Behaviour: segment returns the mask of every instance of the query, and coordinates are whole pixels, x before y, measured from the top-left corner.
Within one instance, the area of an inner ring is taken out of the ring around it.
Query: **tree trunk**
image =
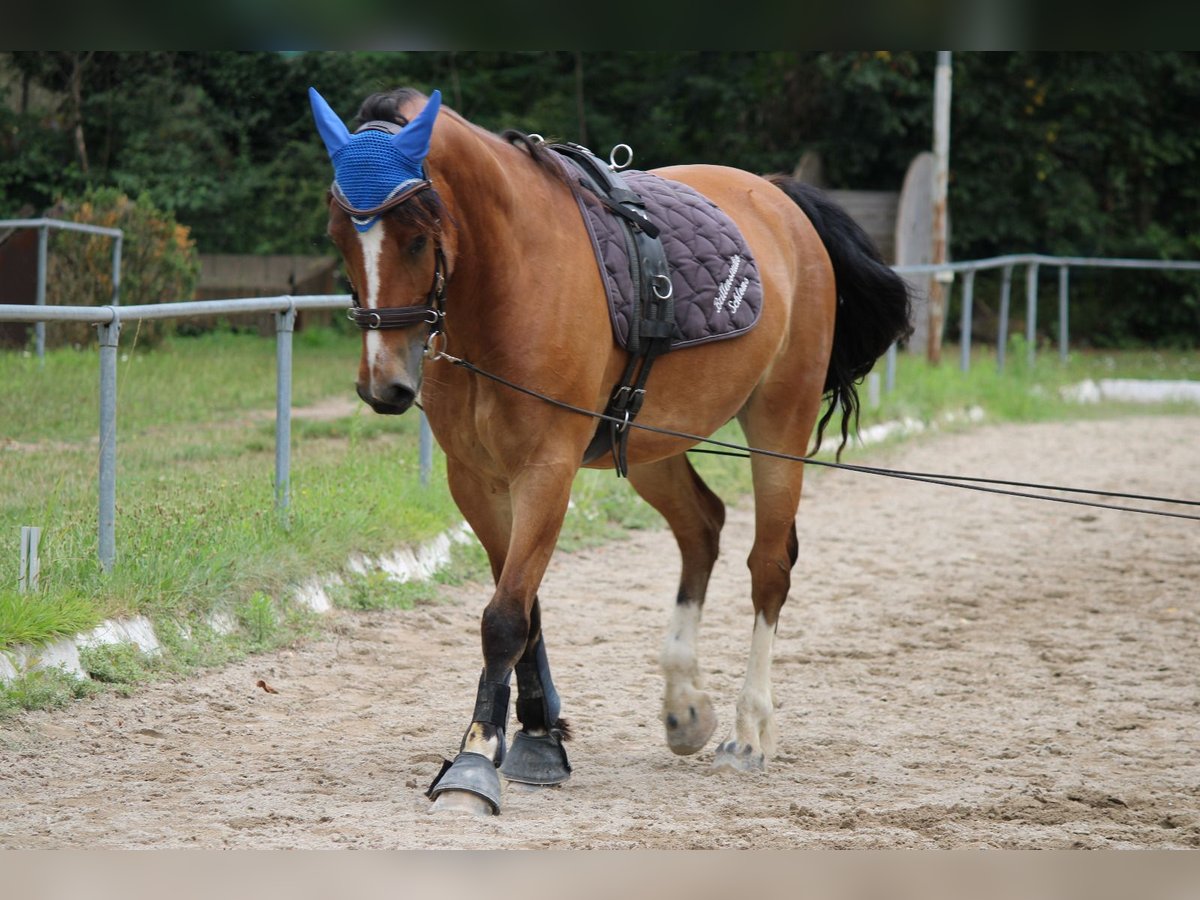
[[[72,70],[70,78],[70,95],[73,108],[74,130],[74,137],[76,149],[82,171],[85,177],[89,175],[89,166],[83,124],[83,69],[94,53],[89,52],[85,54],[76,53],[72,54]]]
[[[579,143],[585,146],[588,144],[584,100],[584,80],[583,59],[581,51],[575,51],[575,89],[579,135]]]

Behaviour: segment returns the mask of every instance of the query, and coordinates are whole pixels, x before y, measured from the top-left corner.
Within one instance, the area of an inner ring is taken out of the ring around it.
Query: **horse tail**
[[[910,336],[910,298],[907,285],[883,260],[869,237],[849,215],[820,190],[785,175],[774,175],[767,178],[787,194],[809,218],[827,250],[834,272],[838,297],[833,344],[823,394],[830,404],[818,423],[814,454],[819,448],[826,428],[838,407],[842,410],[840,454],[848,441],[851,420],[857,430],[860,405],[857,388],[878,359],[892,343]]]

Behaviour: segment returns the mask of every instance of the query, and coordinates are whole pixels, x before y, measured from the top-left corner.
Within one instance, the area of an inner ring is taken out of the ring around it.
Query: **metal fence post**
[[[1060,361],[1066,363],[1068,356],[1069,320],[1068,304],[1069,292],[1069,268],[1062,265],[1059,269],[1059,349]]]
[[[123,235],[115,238],[113,246],[112,281],[112,290],[111,305],[116,306],[120,304],[120,289],[121,267],[123,244]]]
[[[970,269],[965,272],[963,284],[963,304],[961,324],[960,349],[960,370],[965,373],[969,371],[970,365],[973,300],[973,293],[976,270]]]
[[[36,305],[41,306],[45,305],[48,262],[48,229],[45,225],[38,229]],[[35,340],[37,356],[40,362],[44,363],[45,346],[45,321],[37,321],[35,325]]]
[[[898,350],[895,341],[888,348],[886,356],[885,392],[891,393],[895,388],[897,357]]]
[[[1027,350],[1027,362],[1031,368],[1035,362],[1036,350],[1036,335],[1039,267],[1038,263],[1030,263],[1027,269],[1026,286],[1027,312],[1026,330]]]
[[[1003,267],[999,304],[998,338],[997,349],[997,364],[998,372],[1003,373],[1005,365],[1008,334],[1011,288],[1013,265]]]
[[[290,467],[290,430],[292,387],[292,342],[296,313],[293,301],[289,298],[289,309],[276,313],[277,349],[276,455],[275,478],[275,506],[285,527],[288,522]]]
[[[18,584],[18,592],[23,593],[37,590],[39,586],[40,569],[39,548],[41,532],[41,528],[34,526],[21,526],[20,533],[20,564]]]
[[[111,572],[115,559],[115,519],[116,451],[117,353],[120,329],[119,314],[115,308],[109,307],[112,313],[112,322],[98,325],[100,362],[100,431],[99,464],[99,560],[103,571]]]
[[[433,454],[433,440],[430,427],[424,411],[420,411],[419,420],[419,465],[420,483],[424,486],[428,486],[431,477]]]

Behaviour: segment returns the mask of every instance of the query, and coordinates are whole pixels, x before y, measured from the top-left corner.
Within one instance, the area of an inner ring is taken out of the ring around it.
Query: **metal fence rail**
[[[111,228],[48,218],[0,220],[0,228],[36,228],[38,232],[36,303],[39,307],[44,307],[47,282],[48,250],[48,231],[60,230],[94,234],[113,238],[112,259],[112,293],[110,303],[115,306],[120,302],[121,265],[124,235],[121,229]],[[39,360],[44,358],[45,344],[44,320],[35,320],[35,348]]]
[[[292,338],[297,310],[347,309],[350,295],[322,295],[295,297],[285,296],[180,302],[129,306],[73,307],[34,305],[0,305],[0,322],[83,322],[98,325],[100,352],[99,560],[104,571],[111,570],[115,559],[116,423],[116,372],[121,325],[126,322],[202,316],[274,313],[276,321],[277,390],[276,415],[275,505],[286,522],[289,499],[292,374]],[[1002,270],[998,367],[1003,372],[1013,268],[1026,265],[1027,333],[1030,362],[1034,359],[1038,273],[1041,266],[1059,268],[1059,325],[1060,357],[1067,358],[1069,269],[1075,267],[1200,271],[1200,262],[1124,259],[1100,259],[1023,254],[952,263],[893,267],[899,274],[963,274],[963,292],[961,369],[969,370],[974,278],[980,271]],[[421,416],[420,467],[422,483],[428,483],[432,465],[432,439],[423,412]],[[896,345],[887,354],[887,390],[894,388]],[[34,227],[63,227],[76,225],[45,220],[13,220]],[[110,234],[113,230],[79,225],[76,229]]]
[[[1058,269],[1059,356],[1061,360],[1066,361],[1069,338],[1069,269],[1074,268],[1097,268],[1172,271],[1200,271],[1200,261],[1181,261],[1115,258],[1059,257],[1036,254],[1017,254],[978,260],[939,264],[906,265],[893,267],[898,274],[963,275],[963,307],[960,328],[960,368],[965,372],[970,368],[971,336],[975,276],[978,272],[999,269],[1003,271],[999,299],[999,333],[997,339],[997,365],[1000,372],[1004,371],[1008,336],[1012,273],[1015,267],[1026,266],[1026,336],[1028,360],[1031,365],[1036,357],[1036,330],[1039,270],[1043,266]],[[894,345],[889,351],[889,372],[894,371]],[[890,391],[893,380],[890,376],[888,386]]]
[[[344,309],[350,305],[350,295],[316,295],[300,297],[285,296],[127,306],[83,307],[63,307],[27,305],[0,306],[0,322],[50,322],[61,321],[90,323],[98,326],[100,371],[98,556],[104,571],[112,570],[116,555],[115,530],[117,390],[117,353],[122,324],[126,322],[186,317],[260,313],[274,313],[276,322],[276,360],[277,364],[275,490],[276,509],[286,522],[289,498],[292,377],[292,341],[296,312],[300,310]],[[422,440],[421,474],[427,483],[431,466],[432,441]],[[429,429],[422,414],[422,431]]]

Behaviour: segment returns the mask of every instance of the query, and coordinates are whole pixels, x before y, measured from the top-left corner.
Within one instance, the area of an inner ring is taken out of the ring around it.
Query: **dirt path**
[[[1198,632],[1199,524],[983,496],[835,473],[811,476],[799,521],[802,556],[777,643],[776,686],[782,752],[763,777],[708,772],[713,747],[694,758],[673,757],[660,738],[658,649],[676,585],[673,539],[663,532],[637,532],[624,542],[555,559],[542,593],[551,660],[577,739],[570,747],[576,775],[562,788],[532,793],[506,789],[504,816],[480,821],[428,816],[421,792],[461,736],[478,672],[478,614],[487,592],[477,586],[457,590],[447,604],[392,614],[341,614],[332,640],[256,659],[184,683],[156,685],[129,699],[110,697],[57,714],[33,714],[0,727],[0,847],[587,847],[1200,846],[1200,646]],[[876,464],[1002,475],[1179,496],[1200,496],[1200,416],[979,429],[872,454]],[[744,560],[750,541],[749,503],[732,508],[701,637],[702,660],[723,721],[713,741],[725,737],[742,673],[751,627]],[[279,689],[273,696],[254,687],[261,677]]]

